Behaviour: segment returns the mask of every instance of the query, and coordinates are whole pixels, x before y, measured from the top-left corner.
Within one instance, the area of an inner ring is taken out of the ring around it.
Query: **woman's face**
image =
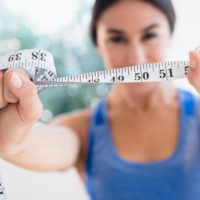
[[[126,66],[136,65],[155,62],[159,62],[165,60],[166,52],[170,43],[171,36],[168,21],[166,16],[159,9],[155,7],[151,4],[144,1],[132,0],[121,0],[121,1],[113,5],[104,11],[100,17],[97,24],[97,48],[102,56],[105,64],[108,69],[111,69]],[[121,84],[122,87],[126,86],[125,87],[138,94],[143,92],[148,91],[154,87],[157,83],[135,83],[133,84]]]

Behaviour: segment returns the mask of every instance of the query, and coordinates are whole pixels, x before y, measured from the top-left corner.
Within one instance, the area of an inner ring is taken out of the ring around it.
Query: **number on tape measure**
[[[45,88],[55,86],[61,86],[71,84],[76,84],[99,83],[123,83],[146,82],[172,80],[180,78],[185,78],[187,74],[189,67],[189,61],[173,61],[153,63],[112,69],[108,69],[101,71],[92,72],[70,76],[62,77],[57,77],[56,71],[54,63],[53,56],[48,52],[43,50],[33,49],[28,50],[24,50],[16,52],[15,53],[0,57],[0,70],[15,67],[23,68],[25,70],[29,73],[37,87],[39,93],[45,89]]]

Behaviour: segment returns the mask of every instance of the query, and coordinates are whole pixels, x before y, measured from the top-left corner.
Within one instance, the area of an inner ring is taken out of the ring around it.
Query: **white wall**
[[[87,196],[85,192],[84,187],[77,174],[75,170],[73,169],[68,172],[64,173],[51,173],[47,174],[41,173],[37,173],[21,169],[6,162],[0,159],[0,168],[2,176],[4,180],[9,200],[42,200],[46,199],[51,200],[67,200],[65,199],[74,200],[86,200]],[[174,38],[174,42],[168,58],[170,60],[181,60],[179,59],[188,60],[188,51],[194,49],[198,45],[200,45],[200,14],[199,10],[200,6],[200,1],[194,0],[174,0],[175,7],[177,12],[178,19],[175,33]],[[192,90],[186,80],[175,81],[176,85]]]

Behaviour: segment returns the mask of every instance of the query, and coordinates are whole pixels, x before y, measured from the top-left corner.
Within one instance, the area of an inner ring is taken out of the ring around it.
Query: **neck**
[[[150,90],[149,91],[142,94],[134,94],[134,92],[131,92],[127,90],[123,87],[118,84],[114,85],[113,89],[108,97],[109,105],[114,108],[121,108],[131,110],[140,113],[145,112],[153,108],[164,105],[162,104],[170,103],[174,99],[176,94],[176,90],[171,83],[167,82],[163,82],[159,83],[155,83],[154,87]]]

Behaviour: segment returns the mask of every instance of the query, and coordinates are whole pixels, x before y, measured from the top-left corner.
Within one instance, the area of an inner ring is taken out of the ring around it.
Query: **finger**
[[[196,51],[191,51],[189,52],[190,60],[190,65],[192,69],[198,69],[200,66],[200,53]]]
[[[18,99],[10,90],[7,83],[7,79],[5,78],[4,81],[4,98],[7,102],[11,103],[15,103],[19,100]],[[23,70],[18,68],[14,68],[7,70],[5,73],[5,77],[7,76],[7,74],[13,71],[14,72],[18,72],[22,74],[28,79],[30,79],[29,75]]]
[[[14,95],[13,94],[10,90],[7,84],[7,82],[5,78],[4,80],[4,85],[3,92],[3,96],[5,100],[6,101],[10,103],[16,103],[18,100],[16,96]]]
[[[200,92],[200,55],[199,53],[194,51],[190,51],[189,53],[190,65],[187,75],[188,81],[189,81],[191,85],[193,85],[198,92]]]
[[[28,123],[32,123],[38,120],[42,113],[42,105],[40,101],[38,96],[37,91],[35,84],[26,77],[20,73],[15,71],[16,72],[12,71],[11,72],[7,74],[8,84],[8,86],[12,93],[18,98],[19,102],[18,108],[19,110],[21,119],[27,124]]]
[[[5,106],[9,103],[5,101],[4,96],[4,89],[3,91],[4,83],[4,75],[3,71],[0,71],[0,108],[6,107]]]

